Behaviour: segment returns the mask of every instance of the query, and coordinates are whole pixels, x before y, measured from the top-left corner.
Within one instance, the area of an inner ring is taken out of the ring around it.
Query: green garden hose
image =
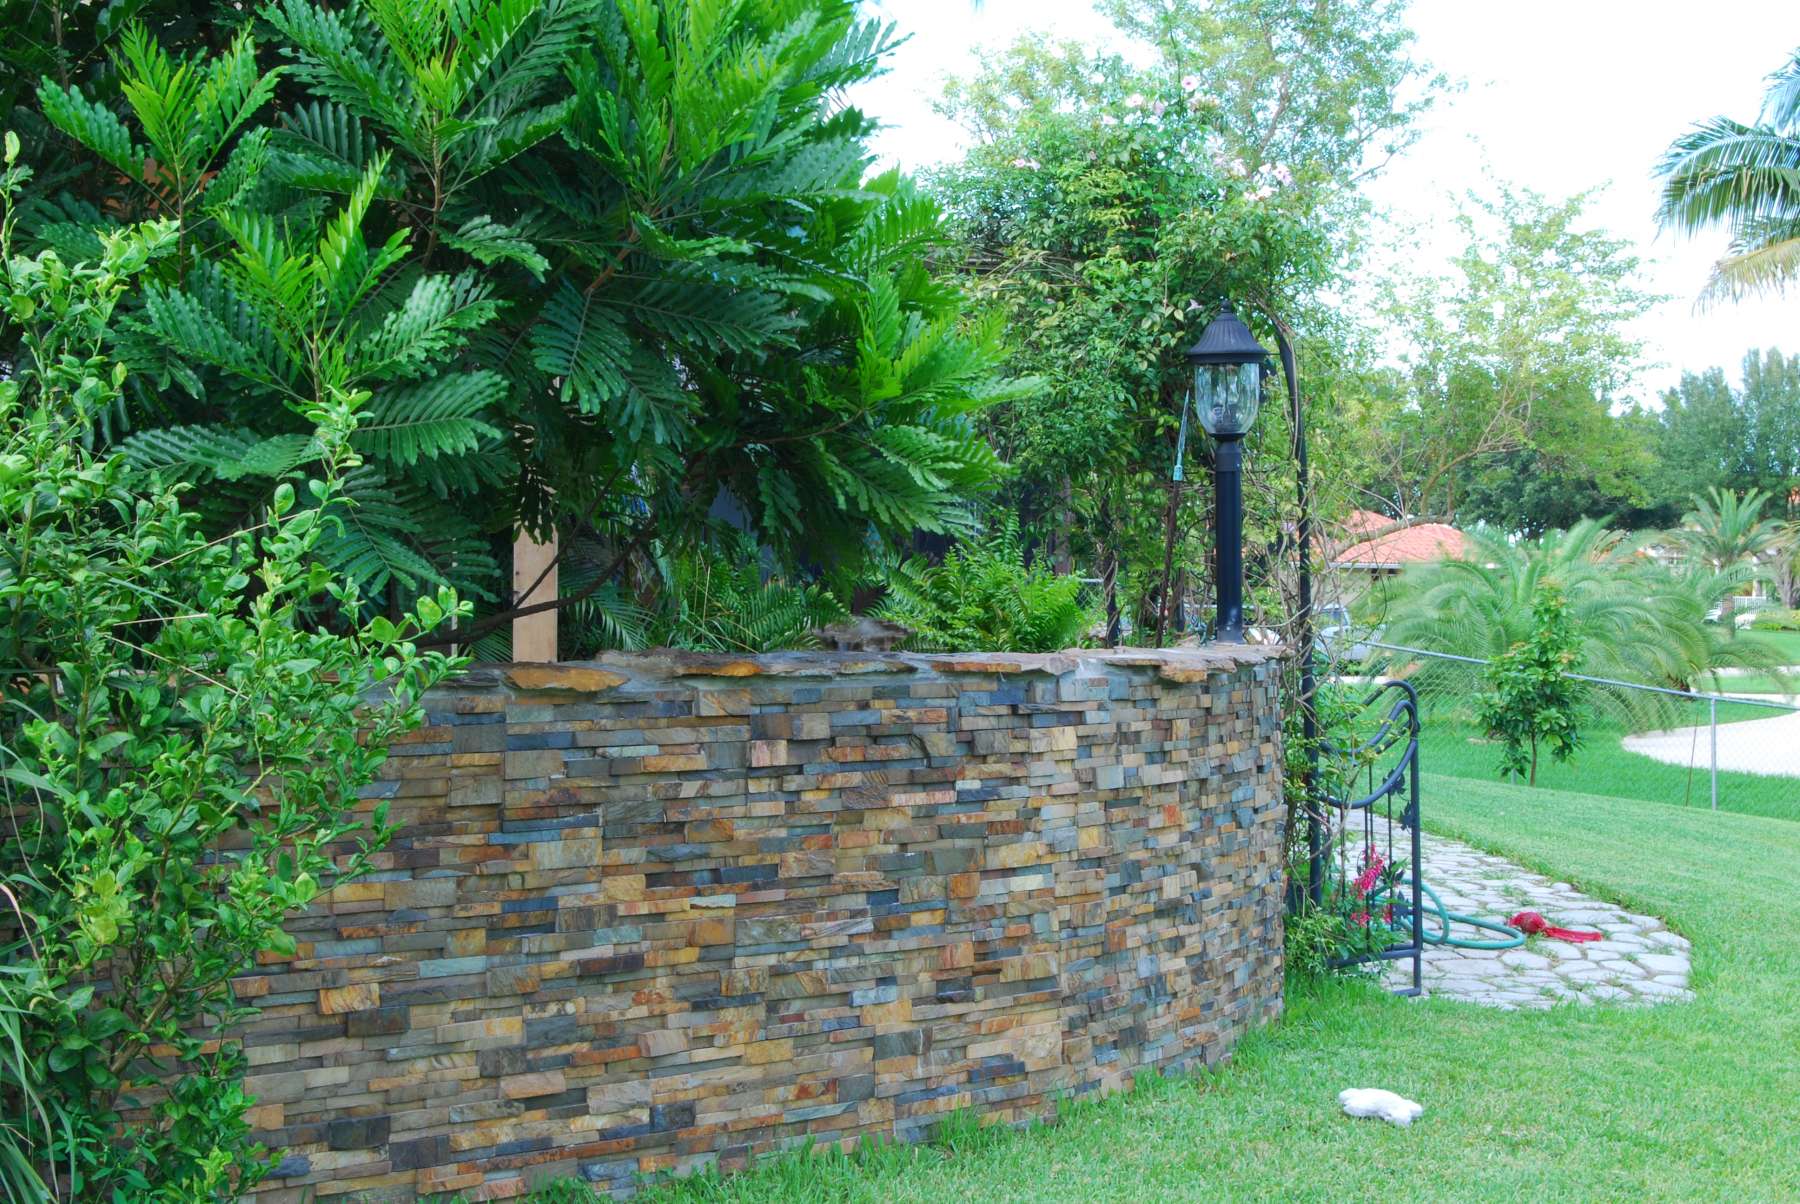
[[[1427,884],[1420,882],[1419,892],[1429,900],[1429,905],[1422,905],[1422,917],[1426,922],[1420,927],[1425,944],[1477,950],[1505,950],[1525,945],[1525,934],[1509,925],[1448,911],[1435,891]],[[1461,924],[1502,935],[1500,939],[1472,939],[1451,937],[1451,924]],[[1411,924],[1402,921],[1403,906],[1396,900],[1393,920],[1387,924],[1398,936],[1411,938]],[[1387,893],[1385,887],[1372,891],[1369,899],[1371,915]],[[1411,879],[1403,876],[1396,885],[1411,886]],[[1433,922],[1437,927],[1436,933],[1431,930]]]

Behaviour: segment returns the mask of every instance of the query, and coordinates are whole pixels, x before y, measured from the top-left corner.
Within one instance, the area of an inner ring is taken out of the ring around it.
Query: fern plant
[[[372,247],[363,232],[389,160],[375,153],[336,212],[326,215],[315,205],[268,206],[271,130],[260,126],[224,149],[274,89],[279,69],[255,73],[255,43],[241,34],[222,55],[207,60],[179,61],[135,28],[127,32],[119,62],[123,98],[142,140],[119,116],[47,81],[39,93],[47,119],[139,184],[142,208],[175,221],[179,243],[163,278],[146,284],[122,320],[116,347],[158,399],[177,388],[190,400],[170,416],[201,419],[146,426],[121,440],[121,449],[138,467],[163,470],[170,479],[210,484],[206,510],[221,526],[252,525],[278,479],[320,458],[304,412],[335,392],[368,391],[368,415],[354,437],[365,463],[347,476],[345,513],[321,543],[320,556],[372,598],[413,597],[450,585],[471,596],[491,598],[499,568],[477,525],[460,516],[457,502],[506,477],[498,462],[502,433],[487,417],[505,382],[494,372],[458,370],[455,359],[500,306],[490,285],[473,272],[427,274],[409,260],[410,231],[398,228]],[[106,226],[65,221],[42,225],[43,240],[79,254]]]
[[[1016,518],[1010,518],[988,537],[952,548],[939,565],[915,558],[898,562],[882,583],[888,591],[876,614],[911,629],[910,647],[926,651],[965,650],[1049,652],[1082,645],[1097,616],[1081,602],[1079,578],[1055,574],[1041,563],[1026,565]]]
[[[848,0],[273,0],[260,10],[260,41],[181,24],[151,3],[164,42],[140,30],[123,37],[111,80],[45,80],[40,115],[74,144],[61,192],[40,198],[33,227],[40,241],[73,247],[119,221],[163,216],[178,223],[180,248],[124,306],[119,354],[144,386],[106,431],[145,461],[209,476],[221,527],[253,518],[268,471],[305,459],[291,402],[331,375],[372,393],[353,510],[334,561],[392,606],[445,580],[501,609],[494,556],[518,526],[561,533],[568,567],[594,569],[564,600],[594,618],[595,600],[643,588],[625,577],[652,546],[677,552],[705,539],[708,513],[724,495],[784,565],[832,565],[848,580],[870,548],[924,531],[963,531],[969,501],[1002,473],[973,415],[1023,388],[1000,377],[1001,330],[970,319],[933,262],[944,237],[939,208],[897,173],[865,180],[873,121],[841,100],[845,89],[877,72],[890,36]],[[309,358],[310,330],[341,332],[352,353],[344,364]]]
[[[658,567],[666,585],[664,608],[650,626],[650,640],[657,645],[704,651],[757,653],[816,646],[813,630],[847,617],[847,609],[822,585],[791,582],[778,577],[765,578],[762,553],[753,540],[738,533],[718,546],[704,544],[687,554],[660,557]]]

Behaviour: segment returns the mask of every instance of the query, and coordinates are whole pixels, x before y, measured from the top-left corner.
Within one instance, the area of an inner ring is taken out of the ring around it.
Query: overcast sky
[[[1724,243],[1718,235],[1690,239],[1659,233],[1653,218],[1657,193],[1651,169],[1671,140],[1696,120],[1720,113],[1752,120],[1759,109],[1764,80],[1800,42],[1800,2],[1789,0],[1444,0],[1415,0],[1411,16],[1420,55],[1467,88],[1442,100],[1425,119],[1420,142],[1369,189],[1379,206],[1422,228],[1421,265],[1436,268],[1457,244],[1441,231],[1455,210],[1454,196],[1487,174],[1558,197],[1604,185],[1590,209],[1594,224],[1632,241],[1645,261],[1648,287],[1670,296],[1639,327],[1649,361],[1633,394],[1652,397],[1686,371],[1724,365],[1734,380],[1746,348],[1775,345],[1800,353],[1800,294],[1695,311],[1693,303]],[[912,169],[958,155],[963,144],[959,130],[930,110],[946,76],[974,71],[983,48],[1002,47],[1033,28],[1062,39],[1110,40],[1109,26],[1082,0],[878,0],[872,5],[912,39],[893,56],[891,73],[858,92],[857,102],[888,125],[876,147],[885,159]]]

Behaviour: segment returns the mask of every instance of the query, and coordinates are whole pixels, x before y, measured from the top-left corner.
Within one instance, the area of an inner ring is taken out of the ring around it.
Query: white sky
[[[1723,237],[1679,238],[1656,228],[1654,165],[1671,140],[1695,121],[1719,113],[1750,121],[1759,109],[1764,79],[1800,44],[1800,3],[1790,0],[1509,0],[1415,0],[1411,17],[1420,56],[1467,88],[1442,99],[1424,119],[1421,140],[1369,188],[1371,197],[1400,221],[1422,227],[1421,267],[1436,268],[1457,245],[1447,227],[1457,193],[1491,175],[1557,197],[1606,184],[1589,208],[1594,224],[1636,244],[1650,289],[1672,297],[1645,318],[1636,332],[1646,341],[1646,363],[1633,394],[1647,398],[1676,381],[1681,371],[1723,366],[1735,381],[1745,349],[1775,345],[1800,353],[1800,296],[1750,301],[1696,313],[1693,303],[1723,245]],[[888,126],[875,145],[885,160],[913,168],[955,157],[964,146],[960,131],[930,110],[945,77],[976,70],[981,49],[1003,47],[1028,30],[1088,41],[1109,39],[1110,27],[1082,0],[874,0],[871,7],[912,38],[894,55],[890,74],[862,88],[856,102]]]

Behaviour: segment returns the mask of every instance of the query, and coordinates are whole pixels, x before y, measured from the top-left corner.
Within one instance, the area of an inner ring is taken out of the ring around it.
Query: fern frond
[[[373,457],[409,467],[422,459],[453,457],[477,450],[485,439],[499,439],[500,432],[481,417],[506,395],[506,381],[495,372],[479,371],[467,373],[448,373],[419,382],[376,389],[365,418],[357,425],[352,442]]]

